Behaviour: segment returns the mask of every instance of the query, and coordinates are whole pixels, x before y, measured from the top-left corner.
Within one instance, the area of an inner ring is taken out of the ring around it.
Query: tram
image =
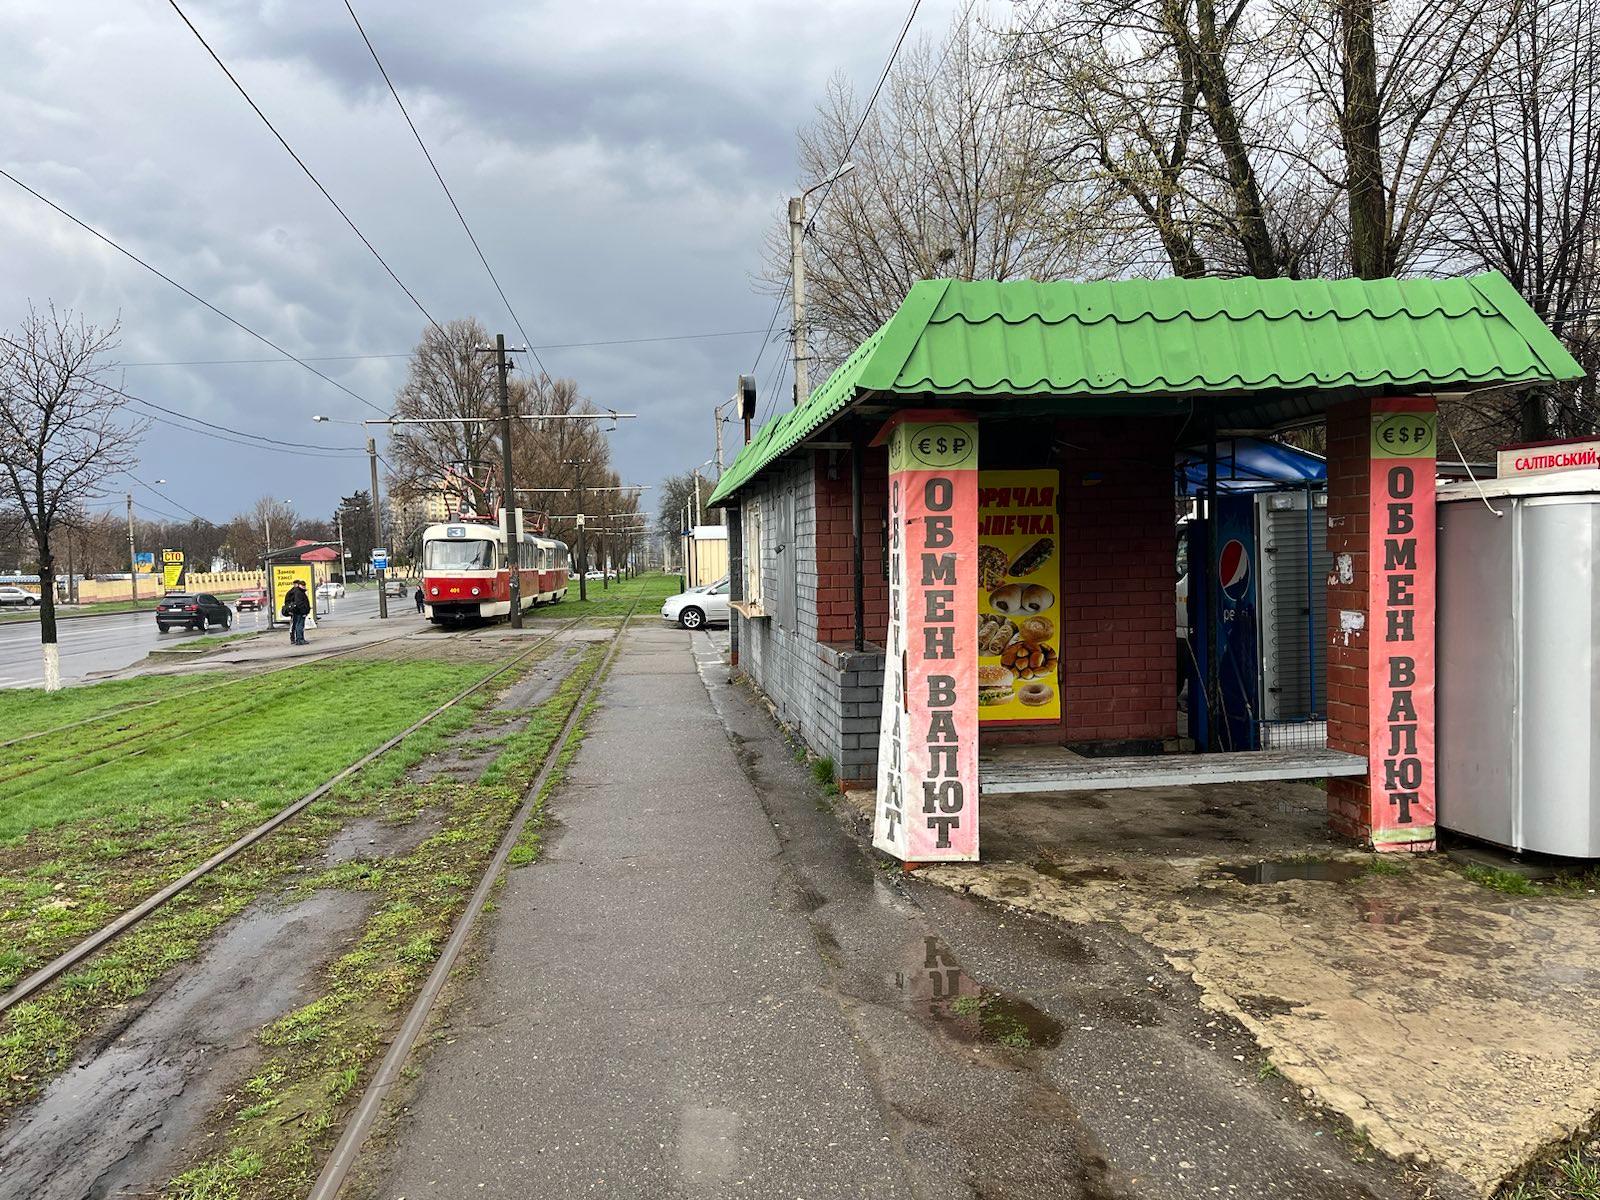
[[[423,533],[423,594],[425,615],[436,625],[509,616],[511,607],[510,571],[519,571],[522,609],[542,603],[557,603],[567,595],[571,558],[565,542],[525,533],[508,556],[505,532],[495,523],[469,519],[430,526]]]

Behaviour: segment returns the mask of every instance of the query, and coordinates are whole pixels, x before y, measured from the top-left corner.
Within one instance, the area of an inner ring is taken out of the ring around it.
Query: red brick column
[[[1334,831],[1388,849],[1431,849],[1433,844],[1433,527],[1434,401],[1410,398],[1352,401],[1331,409],[1327,418],[1328,490],[1327,539],[1334,566],[1328,580],[1328,746],[1368,758],[1367,775],[1328,779],[1329,824]],[[1426,430],[1426,443],[1413,442],[1417,430]]]

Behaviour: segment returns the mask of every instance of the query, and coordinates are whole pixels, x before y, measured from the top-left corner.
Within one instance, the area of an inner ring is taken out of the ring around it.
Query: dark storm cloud
[[[867,88],[905,13],[903,0],[860,3],[404,4],[366,0],[356,8],[537,344],[765,327],[772,303],[749,287],[793,173],[793,138],[837,70]],[[226,310],[302,356],[406,351],[425,322],[302,176],[162,0],[7,0],[0,16],[0,163]],[[470,315],[517,336],[339,3],[190,0],[184,9],[436,318]],[[0,327],[14,324],[29,298],[70,305],[101,322],[121,314],[125,362],[268,357],[266,349],[0,181],[0,253],[9,287],[0,303]],[[756,355],[758,337],[551,351],[542,356],[551,372],[574,377],[601,404],[641,414],[611,437],[621,471],[632,481],[652,483],[711,454],[711,409]],[[333,446],[359,444],[361,430],[311,425],[310,415],[373,416],[355,400],[291,364],[127,368],[127,387],[171,407],[239,428]],[[220,519],[269,491],[319,515],[365,479],[360,463],[310,461],[158,428],[145,445],[145,465],[179,502]],[[319,364],[328,374],[384,409],[404,374],[401,359]],[[917,28],[937,34],[955,4],[925,7]]]

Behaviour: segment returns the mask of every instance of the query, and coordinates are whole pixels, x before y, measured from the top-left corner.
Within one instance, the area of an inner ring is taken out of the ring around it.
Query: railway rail
[[[0,1016],[37,993],[109,944],[249,847],[274,833],[331,791],[413,735],[538,652],[593,617],[581,614],[547,633],[424,716],[185,873],[24,978],[0,996]],[[324,659],[385,643],[378,642],[325,655]],[[571,722],[557,742],[564,744]],[[262,672],[245,678],[262,678]],[[296,666],[313,660],[297,660]]]

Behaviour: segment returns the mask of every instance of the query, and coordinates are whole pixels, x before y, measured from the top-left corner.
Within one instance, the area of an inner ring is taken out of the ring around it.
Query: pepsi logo
[[[1218,561],[1218,578],[1221,591],[1229,600],[1238,601],[1244,597],[1249,587],[1250,567],[1249,556],[1243,543],[1237,539],[1230,539],[1221,549]]]

